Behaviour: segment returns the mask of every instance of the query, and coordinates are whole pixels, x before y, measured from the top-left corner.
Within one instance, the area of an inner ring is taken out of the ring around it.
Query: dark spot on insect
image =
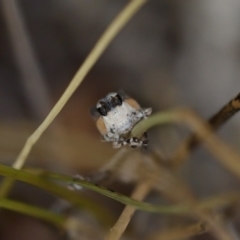
[[[132,112],[133,116],[134,115],[138,114],[136,112]]]
[[[95,183],[94,185],[98,187],[100,187],[100,185]]]
[[[114,108],[118,106],[121,106],[122,104],[122,99],[120,95],[118,94],[115,95],[117,96],[111,96],[111,98],[109,100],[110,105]]]
[[[101,114],[99,115],[106,116],[107,116],[108,113],[111,109],[109,105],[106,101],[100,100],[99,103],[99,108],[98,106],[97,111]]]
[[[114,131],[111,127],[110,132],[114,134]]]

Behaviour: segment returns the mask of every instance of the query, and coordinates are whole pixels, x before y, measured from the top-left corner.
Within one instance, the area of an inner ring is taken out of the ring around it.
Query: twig
[[[238,95],[227,104],[217,113],[212,117],[208,121],[213,130],[216,130],[237,113],[240,109],[240,92]],[[200,142],[199,139],[196,134],[192,134],[192,135],[182,142],[180,146],[177,150],[174,155],[169,162],[169,165],[174,168],[176,168],[183,164],[184,160],[185,162],[191,151],[192,151],[197,147]]]
[[[166,112],[155,114],[148,118],[147,120],[143,121],[136,125],[132,131],[133,136],[138,136],[152,127],[158,125],[166,123],[180,123],[185,124],[193,130],[193,132],[197,134],[198,138],[202,141],[205,146],[218,161],[239,178],[240,178],[240,155],[236,152],[225,143],[218,138],[213,132],[210,126],[206,121],[206,123],[199,117],[193,112],[189,110],[179,109],[181,110],[174,110]]]
[[[125,207],[122,213],[117,221],[113,227],[110,231],[108,235],[105,239],[106,240],[117,240],[121,237],[128,225],[132,217],[136,210],[135,207],[129,205]],[[144,199],[151,189],[152,183],[151,181],[147,181],[146,179],[146,181],[139,183],[131,196],[134,199],[140,201]]]

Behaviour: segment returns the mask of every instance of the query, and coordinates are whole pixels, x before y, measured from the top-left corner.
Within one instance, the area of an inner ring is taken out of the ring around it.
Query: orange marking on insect
[[[106,135],[107,134],[107,130],[104,122],[102,117],[99,117],[97,121],[96,120],[96,125],[98,129],[102,135]]]
[[[135,99],[129,98],[124,100],[126,101],[125,102],[127,103],[132,107],[137,110],[141,109],[140,108],[140,105],[136,102],[138,101],[133,100]]]

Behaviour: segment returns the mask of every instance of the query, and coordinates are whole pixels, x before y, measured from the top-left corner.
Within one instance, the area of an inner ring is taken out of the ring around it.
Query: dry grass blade
[[[135,207],[127,205],[124,209],[118,220],[111,230],[110,231],[108,235],[105,239],[106,240],[117,240],[121,237],[129,223],[136,209],[135,208]],[[147,181],[146,179],[146,181],[139,183],[131,196],[134,199],[140,201],[144,199],[151,189],[152,183],[152,181]]]
[[[3,14],[5,18],[11,41],[14,55],[16,59],[19,70],[21,74],[21,80],[27,97],[28,103],[35,118],[39,120],[43,119],[46,115],[50,108],[50,101],[48,92],[44,82],[44,77],[34,52],[33,46],[32,46],[28,32],[25,26],[23,17],[20,10],[18,6],[18,1],[8,0],[2,0],[0,3],[2,7]]]
[[[217,113],[208,121],[211,127],[215,130],[219,128],[235,114],[240,110],[240,94],[239,94],[227,104]],[[187,158],[191,151],[195,149],[195,148],[200,142],[196,134],[193,134],[182,143],[179,148],[175,153],[170,162],[171,167],[176,168],[180,166]]]

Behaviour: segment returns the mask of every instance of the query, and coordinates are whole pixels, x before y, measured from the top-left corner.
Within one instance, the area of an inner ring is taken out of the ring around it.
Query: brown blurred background
[[[108,48],[54,122],[34,148],[25,165],[39,167],[67,174],[86,174],[96,170],[106,162],[115,153],[110,144],[100,142],[100,137],[88,111],[98,100],[109,92],[122,89],[135,98],[145,107],[153,107],[154,112],[186,105],[195,110],[206,119],[220,109],[223,105],[240,92],[240,47],[240,2],[236,0],[184,0],[180,1],[168,0],[150,0],[127,25]],[[0,138],[0,160],[2,164],[12,164],[28,136],[35,130],[59,98],[75,73],[107,26],[128,1],[118,0],[47,0],[17,0],[0,0]],[[199,149],[185,165],[179,170],[179,174],[185,179],[199,198],[239,188],[239,182],[203,150]],[[26,217],[18,221],[19,215],[6,215],[0,217],[0,239],[36,239],[62,239],[54,230]],[[149,132],[150,147],[159,148],[166,156],[170,156],[179,138],[175,128],[167,126]],[[51,206],[53,199],[43,193],[22,184],[17,184],[12,194],[19,199],[47,207]],[[238,150],[240,145],[240,116],[236,116],[221,129],[219,135]],[[14,232],[10,228],[16,225]],[[22,226],[17,223],[22,220]]]

